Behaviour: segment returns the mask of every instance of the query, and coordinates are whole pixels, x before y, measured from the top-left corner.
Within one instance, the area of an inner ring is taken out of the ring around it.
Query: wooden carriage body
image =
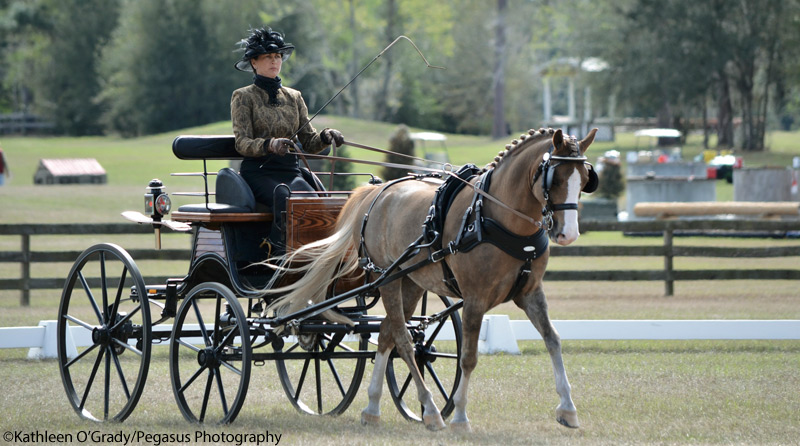
[[[284,239],[288,250],[294,250],[305,244],[324,238],[331,234],[337,217],[347,198],[346,192],[331,193],[324,190],[319,180],[307,168],[302,168],[303,176],[319,190],[315,193],[297,192],[288,197],[284,215],[276,215],[264,205],[256,202],[249,187],[237,172],[227,167],[215,173],[206,171],[207,161],[242,159],[235,149],[234,136],[179,136],[173,143],[173,152],[180,159],[203,160],[204,171],[192,175],[203,176],[206,191],[200,194],[190,193],[185,195],[202,195],[205,202],[180,206],[172,215],[172,220],[193,225],[191,264],[185,286],[187,290],[199,283],[210,281],[223,283],[241,295],[258,294],[272,276],[272,270],[260,264],[268,259],[271,253],[267,239],[273,219],[284,219]],[[215,191],[210,191],[209,178],[216,176]]]

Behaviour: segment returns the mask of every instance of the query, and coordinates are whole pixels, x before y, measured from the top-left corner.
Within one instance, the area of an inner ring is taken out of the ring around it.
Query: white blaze
[[[574,242],[579,237],[578,214],[578,210],[564,210],[564,223],[562,231],[558,236],[557,241],[558,245],[568,245]],[[567,182],[567,197],[565,203],[578,203],[581,191],[581,178],[578,169],[574,169]]]

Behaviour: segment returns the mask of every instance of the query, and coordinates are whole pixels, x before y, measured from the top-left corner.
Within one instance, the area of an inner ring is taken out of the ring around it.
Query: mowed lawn
[[[315,417],[296,413],[284,395],[272,364],[254,368],[245,405],[235,423],[225,426],[205,426],[184,421],[171,393],[166,347],[157,347],[151,364],[149,380],[136,411],[123,423],[98,424],[81,420],[66,401],[55,360],[33,361],[13,357],[4,352],[0,364],[4,377],[0,384],[0,425],[3,431],[46,432],[76,435],[80,432],[95,431],[108,434],[127,433],[207,435],[217,433],[239,434],[260,433],[282,434],[280,444],[293,445],[385,444],[394,445],[421,444],[606,444],[796,444],[800,434],[797,416],[800,411],[798,366],[800,362],[800,342],[794,341],[658,341],[599,342],[569,341],[564,344],[564,356],[581,422],[580,429],[567,429],[555,422],[554,409],[558,402],[549,359],[541,343],[521,342],[522,356],[496,355],[482,356],[471,383],[469,410],[474,432],[465,436],[448,431],[428,432],[422,425],[402,420],[385,390],[382,405],[382,426],[366,428],[359,423],[360,410],[366,405],[366,379],[372,374],[369,366],[358,396],[348,411],[339,417]]]

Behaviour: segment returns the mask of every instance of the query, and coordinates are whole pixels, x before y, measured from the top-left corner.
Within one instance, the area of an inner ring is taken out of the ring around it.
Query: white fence
[[[563,340],[800,340],[800,320],[557,320],[552,322]],[[529,320],[510,320],[507,315],[488,315],[484,317],[479,340],[480,353],[504,353],[519,354],[517,341],[542,339]],[[40,321],[39,326],[0,328],[0,348],[29,348],[28,359],[57,358],[57,321]],[[82,327],[72,327],[66,341],[68,350],[76,352],[75,348],[92,345],[91,333]],[[451,327],[444,327],[437,339],[453,340],[455,335]]]

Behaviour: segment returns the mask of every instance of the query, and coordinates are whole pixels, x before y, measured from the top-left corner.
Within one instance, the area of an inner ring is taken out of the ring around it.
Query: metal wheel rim
[[[343,367],[340,361],[337,368],[335,353],[326,359],[320,352],[328,346],[332,338],[330,334],[319,334],[310,353],[311,358],[303,359],[276,359],[276,365],[280,380],[285,393],[292,404],[299,412],[311,415],[327,415],[334,416],[343,413],[351,404],[358,392],[366,365],[366,358],[351,358],[350,361],[354,361],[350,382],[346,389],[339,373]],[[327,371],[338,389],[341,400],[332,408],[322,396],[324,375]],[[287,367],[288,361],[303,361],[303,370],[297,380],[293,378],[296,373],[291,373]],[[309,386],[313,386],[316,399],[306,402],[301,394],[303,390],[307,390]],[[369,344],[369,339],[359,338],[357,351],[367,351]],[[285,352],[290,353],[300,349],[299,343],[295,342]],[[337,358],[342,362],[345,358]]]
[[[184,299],[176,316],[170,343],[170,377],[174,395],[183,416],[190,422],[224,424],[233,422],[243,406],[249,384],[252,360],[252,353],[249,338],[249,326],[238,299],[231,290],[219,283],[202,283],[193,288]],[[208,318],[203,318],[198,299],[210,300],[209,295],[215,295],[212,331],[200,329],[199,341],[187,329],[187,316],[193,315],[206,326]],[[228,304],[236,320],[235,325],[227,325],[221,319],[225,310],[224,304]],[[221,359],[201,364],[199,359],[211,350],[225,357]],[[238,376],[238,381],[232,394],[230,380]],[[193,344],[203,340],[206,348],[202,350]],[[199,411],[196,393],[200,389],[202,393]],[[240,351],[228,353],[231,346],[235,346]],[[239,367],[234,366],[237,358]],[[182,370],[190,372],[185,375]],[[191,393],[187,399],[187,392]]]
[[[386,370],[386,376],[389,392],[396,407],[403,417],[411,421],[422,422],[422,409],[417,401],[413,381],[404,361],[392,352]],[[438,379],[430,380],[431,374],[442,367],[430,362],[421,362],[417,357],[417,365],[433,394],[435,399],[438,396],[444,399],[445,403],[440,409],[442,417],[447,418],[454,409],[453,396],[460,382],[462,372],[460,367],[462,335],[461,317],[457,310],[440,324],[441,327],[447,320],[452,320],[456,346],[455,365],[447,361],[448,367],[455,366],[455,373],[452,386],[446,386]],[[447,308],[454,304],[452,300],[445,296],[438,296]],[[404,400],[409,395],[414,401],[411,407]],[[399,370],[405,370],[401,373],[395,371],[394,363],[397,359]],[[436,338],[431,339],[426,336],[425,344],[431,343]],[[402,376],[402,382],[398,380],[398,376]],[[427,293],[421,298],[427,299]],[[436,359],[445,359],[443,356]],[[424,310],[421,315],[425,317]],[[416,407],[417,411],[410,409]]]
[[[58,335],[57,346],[60,374],[69,401],[74,410],[83,418],[94,421],[123,421],[132,413],[143,391],[149,367],[151,348],[150,310],[144,280],[133,260],[123,248],[112,244],[99,244],[86,249],[74,263],[62,291],[57,326]],[[91,333],[93,344],[73,358],[68,358],[67,331],[71,326],[82,327]],[[122,327],[128,324],[120,315],[119,310],[128,310],[128,321],[139,320],[141,328],[136,346],[129,346],[129,338],[120,335]],[[78,301],[81,291],[94,311],[94,317],[84,320],[71,312],[73,297]],[[93,291],[92,280],[83,275],[85,267],[96,258],[100,271],[100,302]],[[92,369],[83,389],[76,388],[76,383],[83,383],[76,368],[81,367],[85,360],[90,362],[96,350],[96,356]],[[127,285],[134,285],[138,291],[139,303],[122,296]],[[101,385],[102,408],[94,409],[96,385]],[[120,262],[122,270],[118,276],[107,271],[114,268],[114,262]],[[109,283],[114,277],[120,277],[116,287]],[[139,360],[127,361],[129,355],[138,356]],[[102,382],[96,380],[98,371],[103,377]],[[131,353],[120,362],[120,356]],[[114,397],[121,390],[122,397]],[[102,417],[98,416],[98,411],[102,411]],[[135,382],[129,382],[135,375]],[[94,335],[95,330],[101,335]]]

